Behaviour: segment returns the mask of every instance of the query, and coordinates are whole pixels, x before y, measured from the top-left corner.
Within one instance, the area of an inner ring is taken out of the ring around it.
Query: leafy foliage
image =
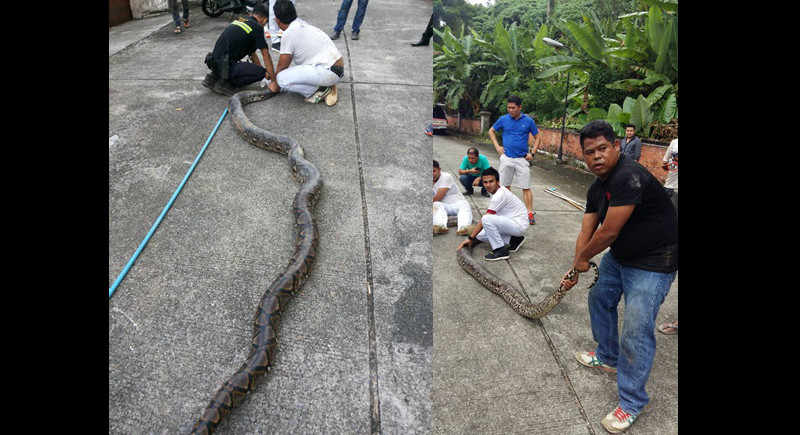
[[[523,98],[523,111],[546,123],[564,118],[564,96],[566,91],[568,125],[578,128],[591,119],[607,119],[621,136],[628,121],[635,124],[639,132],[646,136],[657,126],[659,131],[676,131],[678,111],[678,0],[498,0],[493,7],[470,5],[463,0],[435,0],[433,9],[449,14],[446,27],[434,31],[434,88],[436,101],[443,102],[452,109],[457,108],[466,116],[474,116],[481,110],[488,110],[497,116],[505,113],[506,97],[513,93]],[[544,43],[544,37],[560,41],[566,48],[557,49]],[[457,35],[450,29],[461,29]]]

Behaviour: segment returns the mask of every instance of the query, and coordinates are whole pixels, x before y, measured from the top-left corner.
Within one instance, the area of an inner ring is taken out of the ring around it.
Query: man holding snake
[[[579,272],[589,271],[589,260],[610,246],[610,251],[603,256],[599,266],[599,279],[588,294],[589,313],[593,337],[597,344],[595,351],[575,353],[581,365],[617,374],[619,405],[601,421],[607,431],[617,433],[628,429],[649,401],[645,386],[653,364],[655,352],[655,321],[660,307],[670,289],[678,270],[678,226],[677,214],[660,182],[642,165],[620,152],[620,141],[616,139],[613,127],[604,120],[596,120],[582,127],[579,139],[585,163],[597,177],[588,190],[586,208],[576,246],[573,267]],[[618,307],[621,297],[625,297],[625,314],[621,335],[618,329]],[[568,289],[577,283],[578,277],[568,281],[566,274],[561,283]]]

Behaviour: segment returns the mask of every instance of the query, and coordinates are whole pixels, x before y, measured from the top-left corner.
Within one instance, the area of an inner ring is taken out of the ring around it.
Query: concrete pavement
[[[432,275],[429,191],[417,187],[430,183],[431,138],[422,134],[431,117],[431,47],[410,47],[418,40],[432,12],[430,0],[371,2],[357,42],[349,39],[349,25],[336,43],[345,58],[345,76],[339,86],[339,102],[333,107],[306,104],[299,95],[285,94],[245,108],[255,125],[297,139],[323,175],[325,186],[316,210],[320,232],[320,247],[313,272],[302,290],[291,301],[279,325],[279,350],[272,370],[218,428],[221,433],[431,433],[433,424]],[[188,433],[213,393],[241,365],[248,350],[256,304],[274,277],[282,271],[293,251],[294,232],[291,202],[299,185],[292,179],[286,158],[248,145],[225,118],[195,170],[150,241],[109,302],[109,433]],[[169,14],[136,21],[109,30],[109,286],[114,281],[180,183],[226,108],[228,99],[204,89],[200,83],[208,71],[202,60],[231,19],[231,14],[209,19],[195,6],[190,12],[191,28],[175,36]],[[325,0],[297,0],[298,16],[328,33],[333,27],[339,3]]]
[[[454,252],[463,239],[452,228],[448,234],[434,236],[434,433],[464,433],[607,434],[599,421],[618,404],[615,375],[583,367],[573,357],[575,352],[594,350],[587,305],[586,278],[582,278],[555,309],[540,320],[529,320],[517,314],[499,297],[481,285],[457,266]],[[540,301],[558,287],[561,278],[571,266],[583,212],[563,200],[545,193],[544,188],[551,187],[585,205],[585,192],[595,176],[575,169],[556,165],[540,153],[531,169],[533,201],[537,224],[530,227],[523,246],[507,260],[485,263],[488,269],[523,291],[531,301]],[[666,336],[656,332],[657,344],[656,360],[647,387],[651,401],[627,434],[676,434],[678,429],[678,336]],[[458,177],[458,168],[469,147],[475,145],[451,136],[435,136],[433,156],[444,170]],[[677,278],[660,311],[658,321],[677,320],[678,284]],[[469,198],[476,222],[485,211],[489,201],[476,190]],[[488,157],[493,167],[499,167],[499,157],[493,147],[478,145],[479,151]],[[475,258],[490,250],[484,244],[476,248]],[[522,198],[521,189],[512,186],[512,192]]]

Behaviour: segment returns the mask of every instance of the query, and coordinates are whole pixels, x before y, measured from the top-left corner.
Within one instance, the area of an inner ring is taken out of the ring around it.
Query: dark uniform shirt
[[[234,21],[219,37],[212,52],[213,59],[218,62],[228,53],[228,60],[229,64],[235,63],[258,49],[265,49],[269,47],[265,39],[263,26],[258,23],[255,17],[251,16],[246,20],[242,21],[238,20]]]
[[[668,196],[658,180],[643,166],[622,153],[617,163],[605,181],[596,179],[589,189],[587,195],[586,213],[598,213],[600,224],[604,221],[609,206],[635,205],[634,210],[610,248],[610,252],[619,263],[627,266],[654,272],[670,273],[678,270],[678,216]]]

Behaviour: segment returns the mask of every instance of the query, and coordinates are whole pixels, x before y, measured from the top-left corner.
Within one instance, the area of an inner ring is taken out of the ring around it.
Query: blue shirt
[[[496,131],[503,131],[502,138],[506,156],[513,158],[523,157],[529,152],[528,143],[528,133],[533,134],[534,136],[538,134],[538,129],[533,119],[523,113],[516,120],[508,114],[501,116],[495,123],[492,128]]]

